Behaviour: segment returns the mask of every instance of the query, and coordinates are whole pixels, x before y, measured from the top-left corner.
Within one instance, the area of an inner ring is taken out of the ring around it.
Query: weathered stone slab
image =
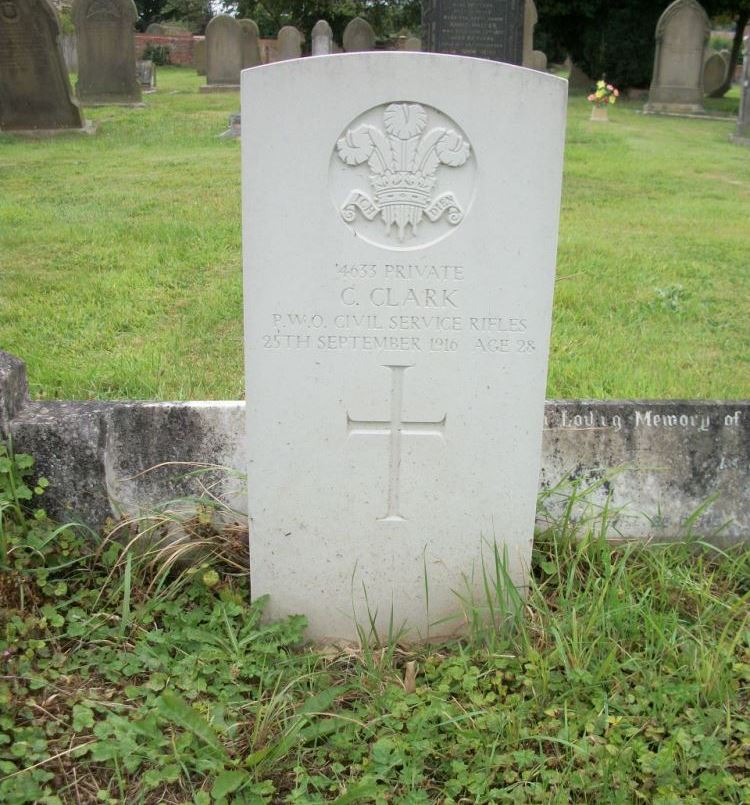
[[[740,84],[741,86],[741,99],[736,131],[732,138],[736,143],[743,145],[750,145],[750,57],[746,57],[744,61]]]
[[[654,67],[648,102],[644,108],[646,113],[703,113],[703,75],[704,55],[710,32],[710,24],[705,11],[696,0],[675,0],[661,15],[656,28],[656,46]]]
[[[147,91],[156,89],[156,67],[153,61],[149,60],[138,60],[136,63],[136,72],[138,81],[142,89]]]
[[[206,68],[207,84],[200,90],[205,91],[237,90],[239,86],[242,61],[241,26],[236,19],[227,15],[219,15],[212,18],[206,29]]]
[[[704,92],[706,96],[710,96],[721,87],[726,77],[729,67],[728,60],[719,52],[715,51],[708,55],[704,63],[703,74],[703,80]]]
[[[58,43],[60,32],[59,22],[55,10],[47,0],[4,0],[0,5],[0,130],[14,132],[83,129],[83,119],[79,108],[73,100],[67,73]]]
[[[481,563],[495,540],[507,555],[510,578],[523,587],[530,554],[539,466],[561,175],[566,82],[503,64],[431,54],[371,53],[280,64],[243,74],[242,106],[258,112],[243,123],[243,183],[248,421],[252,594],[271,594],[270,614],[306,612],[312,637],[357,638],[357,623],[367,628],[370,614],[380,632],[406,621],[413,637],[455,630],[461,621],[456,590],[481,597]]]
[[[238,19],[241,30],[242,69],[253,67],[261,64],[261,57],[259,45],[259,31],[257,23],[250,19]]]
[[[84,104],[91,105],[116,104],[133,104],[141,102],[141,89],[136,74],[134,35],[134,25],[138,15],[134,0],[74,0],[72,10],[77,35],[78,49],[78,79],[76,87],[77,95]]]
[[[417,37],[411,37],[407,38],[404,45],[404,50],[411,52],[421,52],[422,48],[421,39]]]
[[[304,37],[298,29],[293,26],[284,26],[279,31],[277,37],[277,56],[279,61],[299,58],[301,55]]]
[[[311,55],[315,56],[320,55],[330,55],[333,51],[333,32],[328,22],[324,20],[318,20],[312,30],[311,35],[312,46],[311,47]]]
[[[422,44],[425,51],[457,54],[494,60],[521,65],[523,55],[524,0],[422,0]]]
[[[198,75],[206,75],[206,45],[205,38],[195,39],[193,50],[193,64]]]
[[[548,401],[545,410],[540,490],[546,507],[558,512],[571,483],[597,487],[589,497],[591,510],[577,509],[577,517],[594,514],[610,494],[611,538],[674,540],[686,535],[685,524],[699,505],[711,503],[691,527],[692,533],[720,544],[750,539],[750,401],[570,401]],[[29,402],[23,362],[0,351],[0,439],[12,433],[16,451],[34,454],[38,472],[52,481],[43,503],[51,516],[59,520],[75,518],[97,529],[109,518],[151,511],[180,494],[201,494],[201,490],[184,479],[186,465],[176,464],[150,473],[149,469],[170,460],[226,467],[225,479],[212,489],[239,511],[246,510],[247,499],[238,493],[237,480],[254,454],[254,446],[245,441],[245,407],[243,402],[175,403]]]
[[[356,17],[347,24],[343,34],[343,49],[347,52],[364,52],[373,50],[375,46],[375,33],[371,26],[367,21],[360,17]]]

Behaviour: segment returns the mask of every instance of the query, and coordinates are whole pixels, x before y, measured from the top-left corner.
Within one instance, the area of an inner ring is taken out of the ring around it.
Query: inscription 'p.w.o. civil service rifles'
[[[399,242],[416,235],[424,214],[433,223],[446,213],[448,222],[455,226],[463,219],[463,211],[452,192],[445,192],[433,198],[438,168],[443,165],[457,169],[465,164],[472,149],[463,136],[453,129],[438,126],[424,133],[429,114],[421,104],[403,102],[390,104],[383,113],[383,130],[370,125],[361,125],[348,131],[337,142],[338,157],[348,166],[357,166],[367,162],[371,172],[369,178],[374,197],[358,189],[353,190],[341,208],[342,219],[351,224],[359,212],[370,222],[380,213],[388,235],[395,226]]]

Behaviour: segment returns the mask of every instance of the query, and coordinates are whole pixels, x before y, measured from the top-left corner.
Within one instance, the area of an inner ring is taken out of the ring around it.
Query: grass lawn
[[[742,805],[750,801],[750,546],[726,553],[700,545],[612,546],[592,531],[577,530],[563,519],[535,540],[530,591],[525,602],[499,593],[466,614],[470,627],[464,641],[411,649],[392,643],[379,647],[318,650],[303,645],[303,616],[271,624],[260,621],[264,600],[248,604],[246,528],[241,524],[220,525],[206,508],[191,525],[196,537],[212,550],[177,572],[171,560],[186,549],[150,543],[150,553],[122,548],[134,530],[124,527],[102,541],[26,514],[20,507],[23,475],[33,472],[27,456],[10,461],[0,448],[0,716],[0,801],[7,805],[76,803],[247,803],[442,803]]]
[[[0,134],[0,347],[27,360],[33,395],[42,398],[234,399],[243,396],[239,142],[216,139],[240,101],[236,95],[201,95],[197,90],[203,80],[187,69],[159,69],[159,92],[147,97],[147,109],[100,108],[88,112],[100,126],[96,137],[67,136],[35,143]],[[589,123],[587,102],[580,96],[570,99],[556,295],[548,397],[638,397],[743,398],[750,396],[750,272],[748,268],[748,222],[750,218],[750,151],[728,143],[733,123],[641,116],[639,104],[622,103],[610,111],[610,124]],[[736,110],[737,94],[718,103],[717,110]]]

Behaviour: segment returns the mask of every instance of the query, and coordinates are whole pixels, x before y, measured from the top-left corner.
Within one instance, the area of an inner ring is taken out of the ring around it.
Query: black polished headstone
[[[522,61],[523,45],[524,0],[422,0],[422,47],[424,51],[462,55],[488,59],[520,65]]]

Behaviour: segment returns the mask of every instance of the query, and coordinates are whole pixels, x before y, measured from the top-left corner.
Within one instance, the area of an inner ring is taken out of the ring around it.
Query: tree
[[[137,27],[144,32],[151,23],[162,22],[179,21],[184,22],[193,33],[202,33],[212,16],[211,0],[135,0],[139,16]]]
[[[546,48],[550,58],[559,58],[559,53],[568,53],[576,65],[593,78],[603,77],[622,88],[630,86],[641,87],[648,86],[652,72],[655,43],[654,36],[656,22],[670,0],[629,0],[627,4],[613,3],[609,0],[536,0],[539,16],[537,28],[540,47]]]
[[[724,82],[716,91],[712,93],[710,97],[723,97],[730,88],[732,83],[735,67],[739,63],[739,59],[742,49],[744,31],[750,19],[750,0],[706,0],[705,8],[712,17],[717,17],[721,15],[725,15],[734,20],[735,30],[729,61],[729,67]]]

